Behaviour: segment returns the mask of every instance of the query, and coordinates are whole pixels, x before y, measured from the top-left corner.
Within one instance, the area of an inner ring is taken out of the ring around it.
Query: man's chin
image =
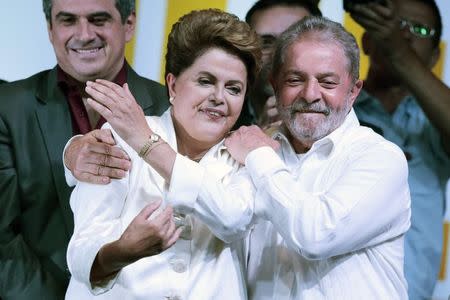
[[[82,82],[89,81],[93,81],[97,79],[108,79],[110,78],[106,78],[105,74],[98,69],[90,69],[88,70],[84,69],[82,70],[78,70],[77,75],[76,73],[77,78],[76,79]]]

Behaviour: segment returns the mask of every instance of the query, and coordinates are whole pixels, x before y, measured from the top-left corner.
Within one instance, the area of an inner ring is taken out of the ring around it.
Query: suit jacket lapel
[[[60,206],[62,209],[66,224],[69,237],[72,233],[73,227],[73,218],[69,201],[72,188],[68,187],[65,181],[64,170],[62,162],[63,148],[72,135],[71,117],[67,102],[62,92],[57,85],[56,67],[47,74],[47,75],[37,89],[36,96],[39,102],[37,106],[36,113],[41,132],[45,142],[53,175],[53,178],[58,196]]]
[[[58,195],[59,202],[63,212],[69,237],[72,233],[73,227],[73,216],[70,207],[70,195],[72,188],[68,187],[65,181],[64,172],[64,168],[62,162],[62,157],[65,144],[72,136],[72,128],[70,112],[67,102],[61,90],[57,85],[57,69],[53,68],[37,87],[36,96],[39,102],[37,106],[36,113],[41,132],[45,142],[52,170],[53,178]],[[137,101],[145,111],[154,105],[152,98],[144,79],[139,76],[131,67],[127,67],[127,80],[131,90]]]
[[[153,106],[153,101],[151,96],[149,93],[148,88],[145,84],[144,80],[128,65],[127,72],[127,81],[129,85],[130,89],[136,100],[141,106],[145,112],[149,107]]]

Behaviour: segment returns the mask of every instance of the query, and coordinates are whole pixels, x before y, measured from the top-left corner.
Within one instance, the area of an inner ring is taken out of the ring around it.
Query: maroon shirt
[[[57,69],[57,79],[58,85],[62,90],[68,102],[70,111],[73,131],[73,135],[80,134],[85,134],[95,129],[99,129],[106,121],[101,115],[94,129],[90,124],[86,108],[83,102],[80,90],[85,88],[85,84],[77,81],[65,72],[58,66]],[[127,63],[125,62],[113,82],[121,86],[126,83],[127,75]]]

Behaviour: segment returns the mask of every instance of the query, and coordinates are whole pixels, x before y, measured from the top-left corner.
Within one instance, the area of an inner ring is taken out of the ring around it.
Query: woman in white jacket
[[[241,111],[248,85],[253,79],[259,67],[261,54],[257,36],[246,24],[233,15],[218,10],[210,9],[192,12],[182,17],[173,27],[169,36],[166,60],[166,80],[171,106],[161,117],[145,117],[126,84],[122,87],[107,81],[88,82],[86,91],[92,98],[87,102],[106,119],[119,146],[125,150],[131,159],[132,167],[128,175],[107,185],[95,185],[87,183],[78,183],[71,197],[71,206],[74,213],[75,229],[67,251],[68,265],[72,276],[66,299],[85,299],[97,294],[96,299],[221,299],[246,299],[241,238],[251,224],[253,213],[253,185],[245,173],[239,174],[239,164],[231,158],[222,141],[234,125]]]

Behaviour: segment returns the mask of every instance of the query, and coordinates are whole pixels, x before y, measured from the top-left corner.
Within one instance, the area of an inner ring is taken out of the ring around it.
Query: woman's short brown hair
[[[169,73],[178,76],[193,64],[196,59],[208,50],[212,48],[220,48],[229,53],[235,55],[241,59],[246,67],[248,83],[251,84],[260,68],[261,60],[261,53],[259,40],[256,34],[249,26],[246,22],[242,21],[235,15],[216,9],[207,9],[203,10],[195,10],[181,17],[173,26],[168,38],[166,59],[165,76]]]

